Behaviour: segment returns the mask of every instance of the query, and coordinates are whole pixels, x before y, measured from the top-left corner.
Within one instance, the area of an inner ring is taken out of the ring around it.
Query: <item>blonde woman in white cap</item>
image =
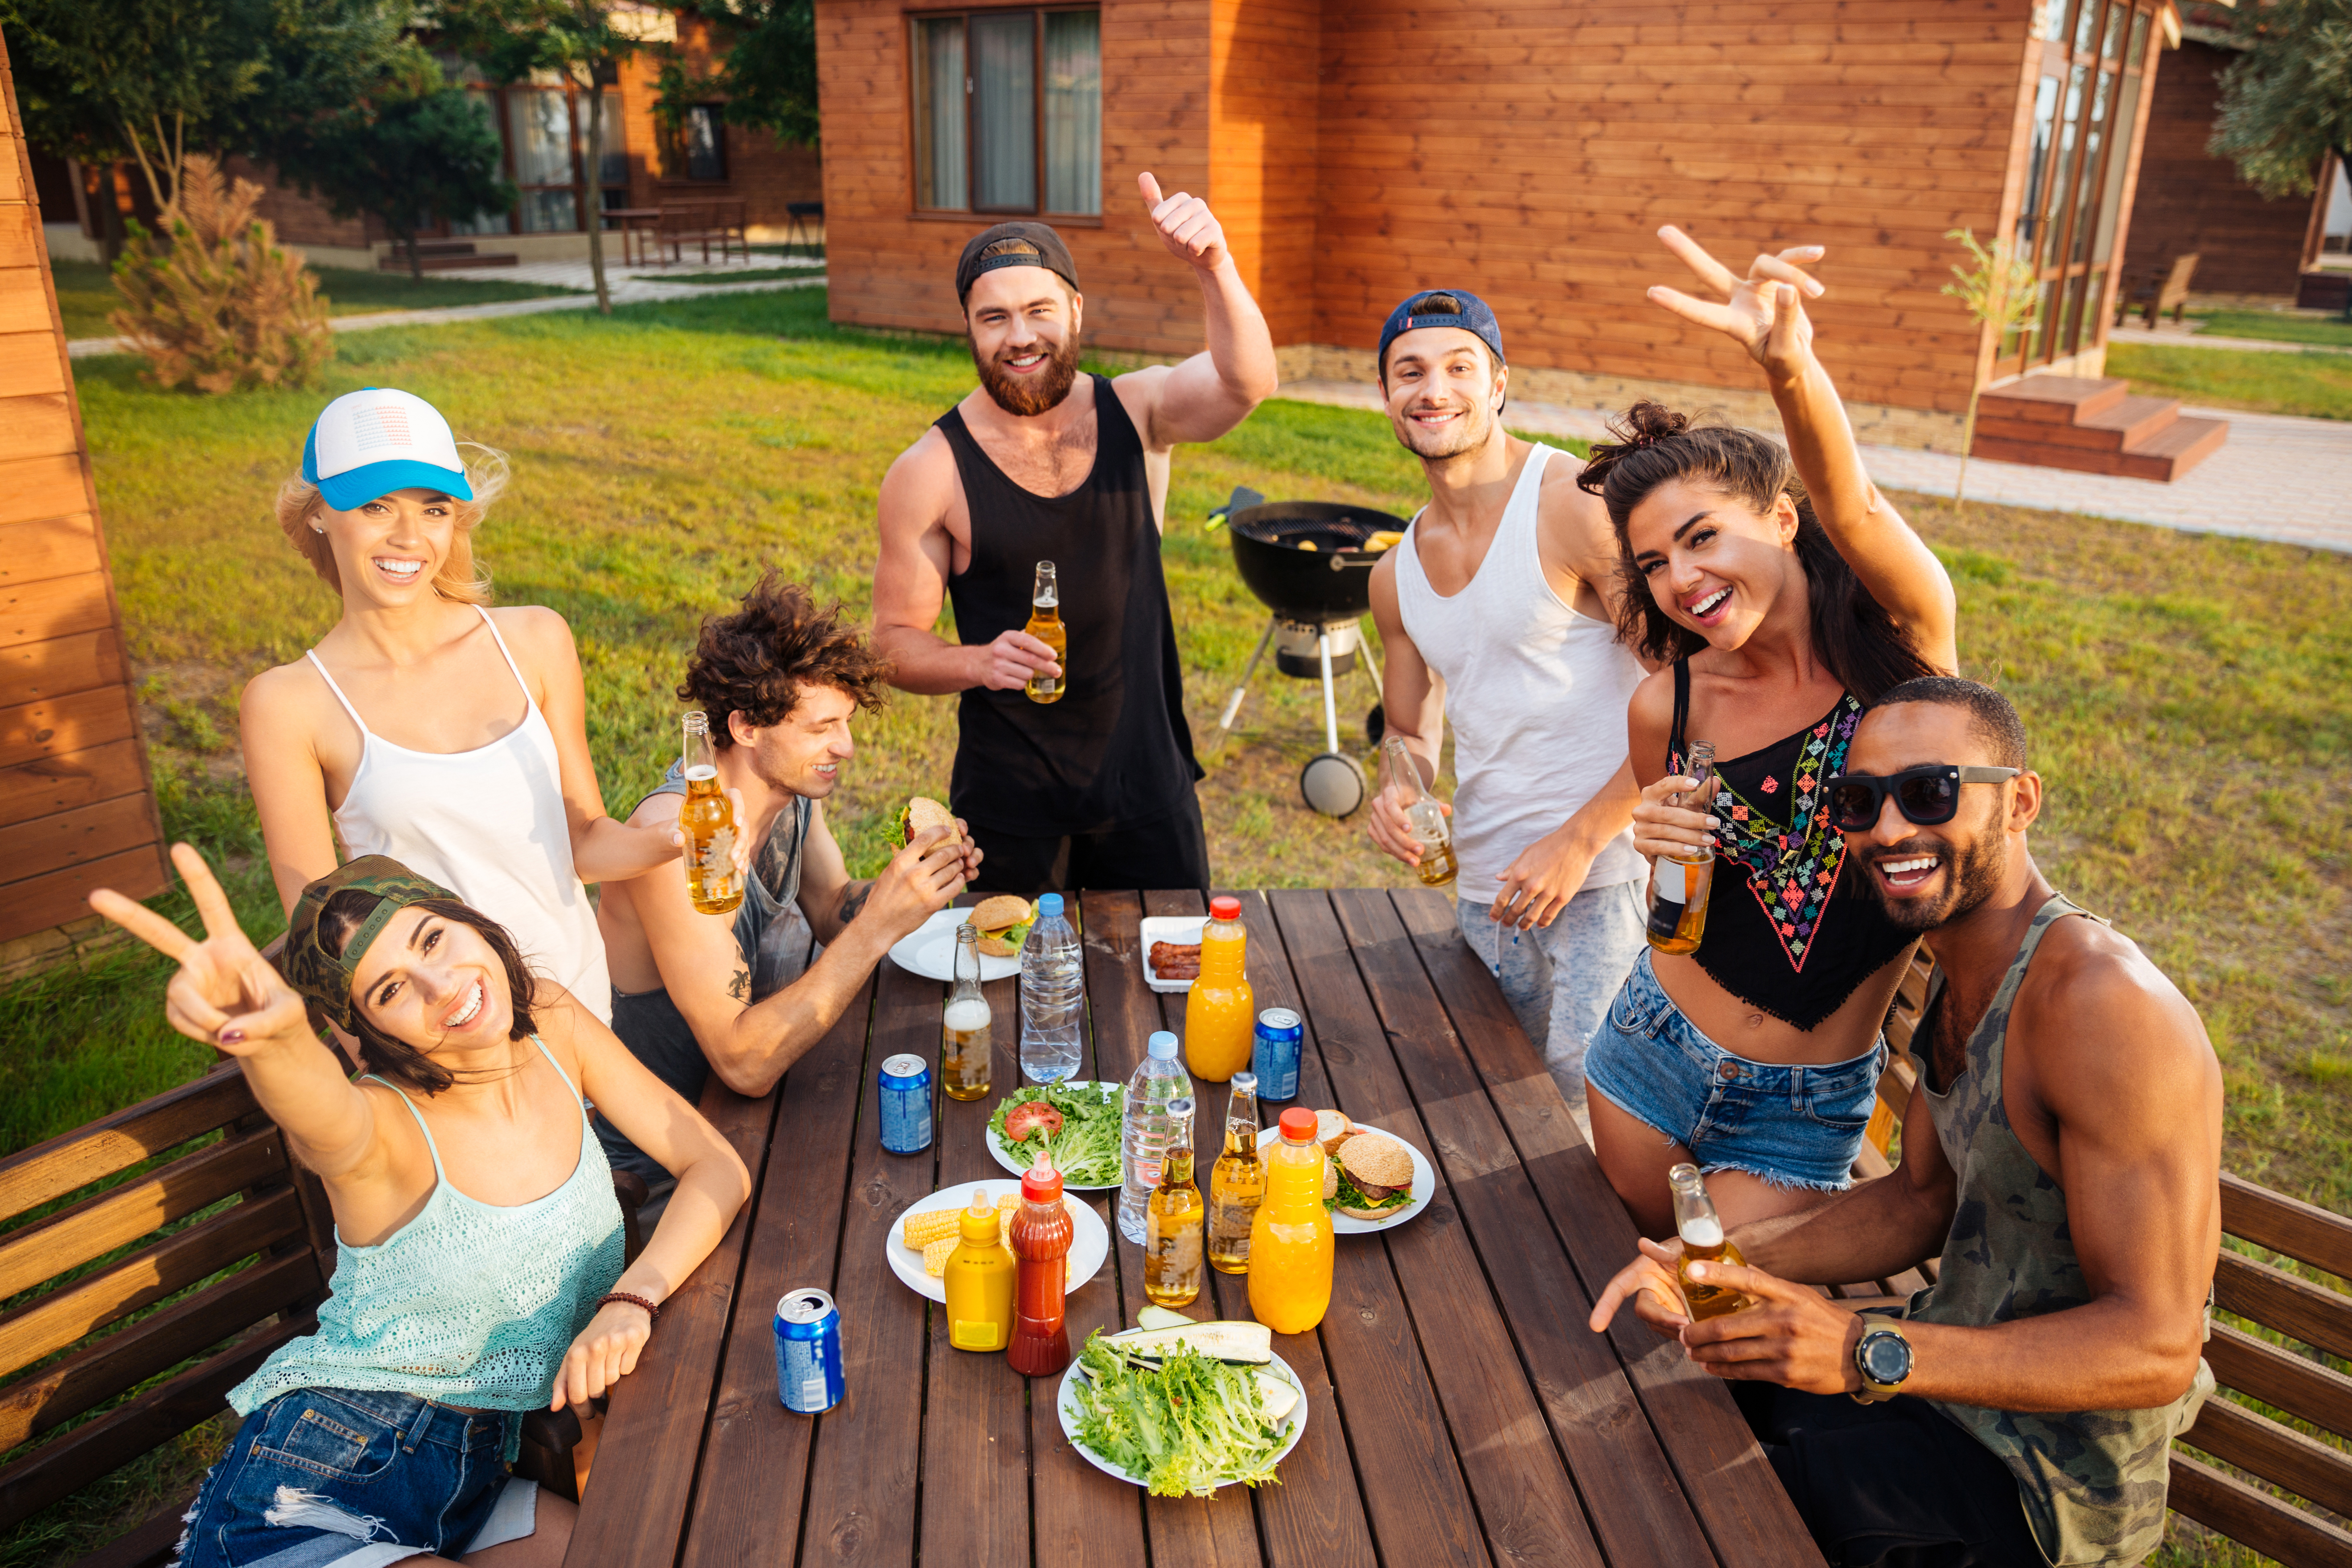
[[[336,838],[348,856],[387,855],[444,885],[506,928],[537,965],[608,1023],[611,991],[603,943],[583,882],[625,880],[675,860],[679,849],[672,828],[634,828],[605,814],[584,730],[584,687],[572,635],[561,615],[539,606],[490,607],[489,585],[472,562],[471,533],[508,479],[503,455],[476,446],[468,467],[444,417],[425,400],[400,390],[365,389],[333,400],[310,429],[300,476],[282,487],[276,510],[288,540],[342,600],[342,617],[301,659],[266,671],[247,684],[242,702],[243,754],[280,900],[289,910],[305,886],[337,868]]]

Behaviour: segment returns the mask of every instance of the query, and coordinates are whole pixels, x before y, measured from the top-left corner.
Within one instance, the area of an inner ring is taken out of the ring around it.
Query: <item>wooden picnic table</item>
[[[885,962],[856,1004],[766,1100],[746,1100],[713,1082],[702,1106],[751,1170],[753,1195],[716,1251],[674,1297],[635,1373],[613,1394],[567,1568],[909,1564],[1308,1565],[1550,1563],[1744,1568],[1823,1563],[1725,1390],[1624,1313],[1608,1336],[1584,1327],[1594,1293],[1634,1251],[1634,1233],[1533,1047],[1436,892],[1347,889],[1242,894],[1256,1005],[1294,1007],[1307,1022],[1299,1105],[1336,1107],[1433,1155],[1438,1188],[1419,1216],[1381,1234],[1339,1238],[1332,1304],[1318,1331],[1275,1342],[1306,1385],[1311,1418],[1274,1486],[1223,1489],[1212,1500],[1155,1499],[1094,1468],[1063,1436],[1050,1378],[1030,1385],[995,1356],[950,1350],[940,1314],[896,1279],[883,1256],[887,1235],[904,1208],[943,1185],[1006,1174],[982,1143],[988,1116],[1017,1084],[1015,981],[992,983],[996,1087],[976,1102],[942,1101],[934,1146],[909,1157],[879,1147],[874,1075],[881,1059],[903,1050],[937,1061],[944,986]],[[1159,1027],[1182,1033],[1184,996],[1151,994],[1139,968],[1139,918],[1204,912],[1190,891],[1082,894],[1088,1025],[1079,1076],[1123,1081]],[[811,1284],[831,1289],[841,1310],[847,1398],[819,1418],[792,1415],[778,1402],[772,1322],[778,1298]],[[1139,1249],[1117,1236],[1109,1194],[1088,1194],[1112,1233],[1112,1259],[1067,1302],[1074,1350],[1090,1329],[1129,1325],[1142,1304]],[[1192,1315],[1247,1317],[1246,1280],[1212,1272]],[[1202,1181],[1222,1142],[1224,1088],[1201,1085],[1197,1125]]]

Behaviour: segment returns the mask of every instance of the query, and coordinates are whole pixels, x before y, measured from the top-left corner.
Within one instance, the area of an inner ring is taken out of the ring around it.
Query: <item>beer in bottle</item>
[[[1423,782],[1417,763],[1402,736],[1391,735],[1382,743],[1389,778],[1389,785],[1403,812],[1421,852],[1416,869],[1423,885],[1436,888],[1452,883],[1457,875],[1457,864],[1446,818]]]
[[[1654,862],[1646,937],[1654,950],[1673,955],[1695,952],[1703,937],[1714,868],[1714,850],[1709,847],[1691,850],[1692,859],[1664,856]],[[1671,795],[1666,804],[1702,812],[1711,809],[1719,785],[1713,771],[1713,744],[1694,742],[1681,770],[1682,775],[1700,781],[1697,788]]]
[[[1150,1303],[1168,1308],[1188,1305],[1198,1297],[1202,1284],[1205,1206],[1194,1180],[1193,1102],[1188,1096],[1169,1102],[1170,1137],[1161,1163],[1160,1180],[1148,1201],[1143,1263],[1145,1293]]]
[[[1207,1226],[1207,1261],[1219,1271],[1235,1275],[1247,1273],[1252,1226],[1265,1191],[1265,1169],[1258,1152],[1259,1120],[1256,1075],[1244,1069],[1232,1075],[1223,1152],[1213,1166]]]
[[[1024,631],[1052,647],[1056,663],[1065,667],[1060,678],[1033,672],[1024,689],[1030,700],[1042,704],[1058,701],[1066,689],[1067,634],[1059,616],[1056,566],[1052,561],[1041,561],[1036,565],[1033,596],[1033,613]]]
[[[686,842],[683,849],[691,900],[699,913],[727,915],[739,908],[744,897],[742,879],[733,862],[738,828],[732,801],[719,784],[705,713],[694,711],[684,714],[683,770],[688,792],[677,822]]]
[[[940,1078],[947,1097],[959,1101],[976,1100],[990,1089],[992,1046],[992,1010],[982,991],[978,932],[968,921],[957,927],[953,961],[954,987],[943,1012]]]
[[[1736,1246],[1729,1241],[1696,1164],[1680,1163],[1670,1169],[1669,1181],[1683,1252],[1677,1273],[1692,1321],[1702,1321],[1752,1306],[1754,1302],[1745,1294],[1724,1287],[1692,1281],[1687,1271],[1691,1262],[1722,1262],[1744,1266],[1746,1261]]]

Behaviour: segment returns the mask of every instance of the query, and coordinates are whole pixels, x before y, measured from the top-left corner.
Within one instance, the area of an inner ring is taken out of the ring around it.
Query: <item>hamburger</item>
[[[1412,1155],[1402,1143],[1381,1133],[1359,1131],[1341,1142],[1335,1157],[1327,1163],[1327,1194],[1335,1212],[1366,1221],[1383,1221],[1411,1206],[1414,1166]]]
[[[968,921],[979,932],[977,946],[982,954],[999,957],[1016,957],[1035,917],[1034,908],[1029,901],[1012,895],[995,895],[982,900],[972,909]]]
[[[898,816],[897,828],[898,846],[904,847],[922,833],[936,827],[954,828],[954,817],[947,806],[929,797],[917,796],[910,798]]]

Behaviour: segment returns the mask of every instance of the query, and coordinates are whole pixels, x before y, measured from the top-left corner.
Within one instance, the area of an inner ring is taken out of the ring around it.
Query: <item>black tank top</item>
[[[973,439],[959,410],[951,409],[936,422],[955,455],[971,522],[970,562],[948,584],[961,643],[974,647],[1027,625],[1037,562],[1055,562],[1067,644],[1063,700],[1051,705],[1031,702],[1022,690],[966,689],[961,697],[959,745],[950,782],[950,805],[968,821],[1012,835],[1054,837],[1143,826],[1176,809],[1200,776],[1183,710],[1180,666],[1140,439],[1108,377],[1093,375],[1098,444],[1092,471],[1080,486],[1061,497],[1038,497],[1006,477]]]
[[[1861,984],[1917,940],[1888,921],[1876,897],[1844,873],[1844,840],[1829,821],[1823,782],[1841,771],[1864,706],[1849,692],[1815,725],[1745,755],[1715,763],[1724,790],[1717,805],[1717,876],[1701,944],[1692,955],[1707,974],[1736,998],[1800,1029],[1810,1030],[1832,1016]],[[1691,679],[1686,659],[1675,664],[1675,703],[1667,763],[1678,773],[1685,754]]]

